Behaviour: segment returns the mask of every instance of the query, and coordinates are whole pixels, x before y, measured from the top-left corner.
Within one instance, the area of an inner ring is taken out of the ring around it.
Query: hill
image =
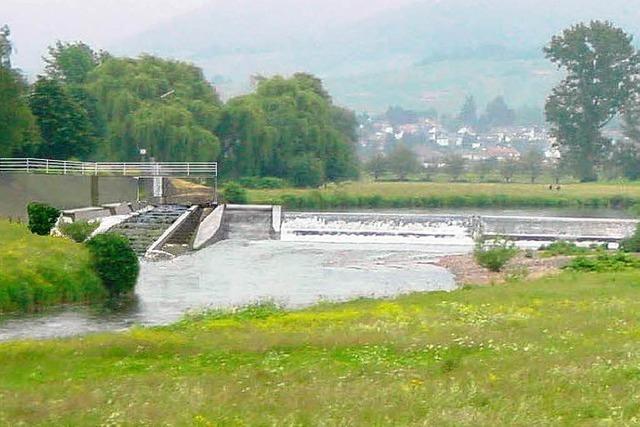
[[[312,0],[303,3],[290,0],[264,1],[235,0],[224,3],[216,2],[125,41],[115,49],[130,54],[142,51],[191,60],[204,67],[208,76],[216,81],[226,97],[249,89],[249,76],[253,74],[289,73],[304,70],[317,74],[327,81],[338,102],[363,110],[380,110],[393,103],[422,108],[431,107],[450,111],[462,101],[461,94],[472,93],[481,99],[503,94],[513,103],[540,106],[548,89],[558,76],[542,56],[541,48],[552,36],[573,23],[594,19],[608,19],[636,34],[640,28],[640,11],[635,0],[562,0],[523,0],[516,2],[501,0],[426,0],[411,2],[398,2],[394,8],[384,7],[384,1],[326,2]]]

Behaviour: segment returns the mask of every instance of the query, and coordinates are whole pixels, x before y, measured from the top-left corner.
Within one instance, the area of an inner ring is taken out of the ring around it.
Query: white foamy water
[[[410,215],[367,213],[363,214],[357,213],[287,213],[282,228],[282,240],[296,242],[364,243],[464,246],[469,246],[473,244],[472,231],[475,221],[473,217],[443,216],[433,216],[416,214]]]

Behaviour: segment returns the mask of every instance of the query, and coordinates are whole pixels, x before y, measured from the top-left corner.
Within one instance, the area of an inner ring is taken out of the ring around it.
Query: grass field
[[[249,198],[251,203],[265,203],[282,204],[288,207],[297,208],[366,207],[508,207],[562,207],[566,206],[603,207],[630,207],[640,202],[640,183],[622,184],[563,184],[560,191],[550,190],[546,184],[498,184],[464,183],[396,182],[355,182],[332,186],[324,190],[291,189],[249,190]]]
[[[49,306],[62,303],[86,302],[104,298],[105,292],[99,279],[91,268],[88,251],[82,246],[64,238],[46,237],[32,235],[24,225],[10,223],[0,220],[0,314],[17,311],[25,312],[36,311]]]
[[[630,425],[640,423],[640,274],[632,272],[602,274],[568,273],[542,280],[491,287],[469,287],[453,293],[417,294],[386,301],[363,300],[339,305],[324,305],[298,312],[286,312],[267,306],[250,308],[231,315],[216,313],[186,320],[174,326],[53,341],[0,343],[0,425],[194,425],[198,426],[285,425],[452,425]]]

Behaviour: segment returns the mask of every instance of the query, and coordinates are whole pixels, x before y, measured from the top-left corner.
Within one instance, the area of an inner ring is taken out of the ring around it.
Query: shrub
[[[639,224],[634,234],[634,235],[629,238],[622,241],[620,247],[622,251],[627,252],[631,252],[636,253],[640,252],[640,226]]]
[[[547,246],[542,246],[539,250],[544,251],[545,255],[550,256],[567,256],[580,255],[588,253],[590,251],[586,248],[579,247],[574,243],[563,241],[556,241]]]
[[[29,230],[34,234],[45,236],[50,234],[51,230],[55,225],[60,215],[60,211],[57,209],[47,204],[33,202],[28,205],[27,209],[29,220]]]
[[[247,204],[248,198],[246,189],[237,183],[233,182],[229,182],[225,187],[223,193],[223,197],[226,203]]]
[[[70,238],[78,243],[82,243],[98,228],[99,224],[97,222],[77,221],[75,222],[62,224],[59,228],[62,234]]]
[[[497,241],[489,242],[480,241],[477,245],[474,254],[476,261],[482,266],[494,272],[500,272],[509,261],[517,255],[518,251],[513,242],[496,240]]]
[[[103,284],[111,296],[118,296],[129,292],[134,289],[139,273],[139,261],[127,238],[118,234],[112,233],[105,233],[92,238],[86,244],[89,249],[92,256],[92,266],[100,278]]]
[[[578,272],[613,272],[640,268],[640,259],[622,252],[617,252],[615,253],[603,253],[594,257],[580,256],[574,259],[565,269]]]

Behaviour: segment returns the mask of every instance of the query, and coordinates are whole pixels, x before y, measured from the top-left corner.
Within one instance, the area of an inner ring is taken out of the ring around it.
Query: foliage
[[[421,165],[417,158],[416,153],[404,144],[397,144],[388,156],[388,168],[402,181],[406,180],[407,176],[420,170]]]
[[[223,193],[223,197],[226,203],[237,204],[246,204],[248,199],[247,193],[246,189],[239,184],[234,182],[230,182],[225,185]]]
[[[503,97],[500,95],[487,104],[486,110],[480,121],[482,128],[487,129],[506,127],[513,125],[515,121],[516,117],[515,111],[508,107]]]
[[[589,249],[577,246],[574,242],[561,241],[557,241],[545,246],[541,247],[539,251],[543,251],[546,256],[572,256],[585,254],[589,252]]]
[[[506,159],[500,162],[500,173],[506,182],[509,183],[511,182],[518,169],[518,162],[514,159]]]
[[[630,269],[636,269],[640,268],[640,259],[634,256],[621,252],[617,252],[615,253],[603,253],[596,256],[580,256],[572,260],[570,264],[566,266],[567,270],[582,272],[609,272],[622,271]]]
[[[530,182],[534,184],[537,178],[541,175],[542,171],[544,158],[544,154],[538,150],[532,149],[523,155],[520,161],[522,166],[524,170],[530,178]]]
[[[570,163],[575,174],[582,181],[593,181],[597,179],[595,168],[604,158],[610,144],[609,140],[602,135],[601,131],[621,110],[628,102],[636,89],[636,79],[639,69],[640,59],[632,43],[632,37],[609,22],[594,21],[589,24],[578,24],[566,30],[560,35],[554,36],[551,42],[544,50],[548,59],[567,72],[567,76],[553,91],[546,104],[546,116],[552,127],[552,135],[557,138],[558,144]]]
[[[65,159],[75,158],[86,159],[95,152],[96,142],[92,124],[85,109],[72,98],[64,86],[56,80],[40,77],[33,87],[29,100],[29,104],[39,126],[43,142],[38,147],[37,155],[42,158]]]
[[[59,228],[60,232],[64,235],[70,238],[76,242],[81,243],[88,239],[94,231],[98,228],[99,224],[98,222],[79,221],[74,221],[76,222],[60,224]]]
[[[638,225],[634,235],[622,241],[620,247],[623,252],[632,253],[640,253],[640,225]]]
[[[280,178],[272,177],[244,177],[237,180],[242,187],[249,189],[279,189],[286,188],[287,184],[286,180]]]
[[[44,203],[31,202],[27,207],[27,209],[29,220],[29,228],[32,233],[44,236],[49,235],[52,229],[55,225],[61,213],[58,209]]]
[[[66,239],[32,235],[25,226],[0,221],[0,233],[2,244],[0,248],[0,315],[12,312],[28,312],[41,311],[47,307],[59,304],[94,302],[101,300],[106,293],[91,266],[89,254],[85,248]]]
[[[215,133],[219,120],[221,103],[214,89],[204,76],[201,70],[193,65],[178,61],[165,60],[147,55],[135,59],[103,56],[100,66],[94,69],[86,76],[86,83],[82,86],[91,97],[95,98],[99,111],[106,121],[106,141],[98,157],[104,159],[127,161],[140,161],[139,149],[144,148],[150,156],[159,161],[214,161],[220,153],[220,143]]]
[[[458,155],[450,155],[445,159],[446,167],[446,171],[453,181],[457,181],[462,174],[464,173],[466,165],[466,160],[462,156]]]
[[[0,26],[0,68],[5,68],[3,69],[9,70],[12,68],[11,63],[11,56],[13,49],[12,44],[9,38],[11,34],[10,28],[6,25]]]
[[[365,164],[365,168],[373,177],[376,181],[387,171],[388,165],[387,159],[385,158],[384,154],[378,152],[373,155]]]
[[[497,240],[489,242],[483,241],[478,242],[474,251],[474,256],[478,264],[494,272],[500,272],[509,261],[517,255],[518,251],[513,242],[505,240]]]
[[[121,235],[113,233],[100,234],[90,239],[86,244],[91,254],[91,259],[92,267],[96,272],[102,283],[112,297],[116,297],[131,292],[135,287],[139,272],[139,261],[127,238]]]
[[[354,114],[334,105],[319,79],[307,74],[299,73],[288,79],[278,76],[268,79],[260,79],[256,91],[249,95],[230,100],[223,110],[218,131],[223,147],[224,174],[234,178],[245,176],[273,176],[287,179],[299,185],[317,185],[325,180],[336,181],[354,178],[357,174],[357,161],[355,155],[356,130],[357,122]],[[306,165],[312,166],[308,176],[301,177],[307,173],[301,169]]]
[[[457,118],[459,122],[466,126],[474,128],[478,125],[477,107],[474,96],[468,95],[465,99],[464,103]]]
[[[294,159],[290,166],[291,170],[290,172],[291,180],[296,187],[318,187],[324,180],[324,174],[322,161],[309,155],[304,155],[295,159]]]
[[[47,73],[51,78],[69,84],[81,84],[85,83],[90,72],[98,66],[100,61],[100,57],[91,47],[82,42],[66,43],[59,41],[53,46],[49,47],[48,51],[49,55],[45,60]]]
[[[27,85],[18,73],[10,69],[0,66],[0,157],[7,157],[20,156],[27,157],[33,155],[39,141],[38,128],[36,124],[36,120],[24,99],[27,92]]]

